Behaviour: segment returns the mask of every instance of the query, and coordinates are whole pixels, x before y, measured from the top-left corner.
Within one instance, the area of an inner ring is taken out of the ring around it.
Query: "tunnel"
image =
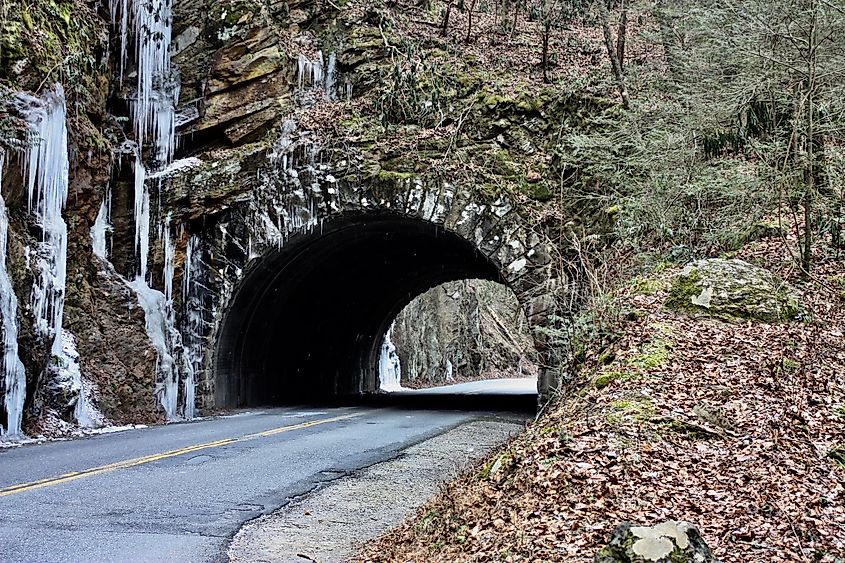
[[[225,312],[216,345],[214,370],[215,404],[223,408],[301,403],[373,393],[378,389],[378,361],[384,334],[395,316],[418,295],[444,282],[472,278],[504,282],[496,265],[470,242],[432,222],[400,215],[382,214],[345,215],[290,238],[280,247],[251,263]]]

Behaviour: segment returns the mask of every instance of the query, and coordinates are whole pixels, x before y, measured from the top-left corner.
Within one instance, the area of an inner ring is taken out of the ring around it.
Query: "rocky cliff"
[[[461,280],[433,288],[413,301],[397,316],[390,335],[400,361],[402,386],[420,387],[493,377],[529,377],[537,374],[536,353],[526,320],[516,299],[507,288],[496,283],[479,280]]]

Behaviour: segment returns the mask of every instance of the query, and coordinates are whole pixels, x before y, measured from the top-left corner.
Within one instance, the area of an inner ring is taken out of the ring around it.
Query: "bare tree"
[[[468,4],[464,3],[464,5],[468,15],[467,30],[465,41],[467,43],[471,42],[473,21],[473,16],[478,0],[469,0]]]
[[[448,35],[449,22],[453,5],[453,0],[447,0],[447,4],[444,13],[444,15],[441,27],[441,31],[440,35],[444,37]]]
[[[605,0],[597,0],[600,23],[602,28],[606,50],[611,64],[611,69],[619,92],[623,107],[630,108],[630,100],[624,72],[623,73],[622,61],[624,57],[624,48],[625,40],[621,34],[615,42],[611,26],[610,14]],[[626,29],[620,23],[620,30]],[[626,9],[623,1],[623,10]],[[621,52],[622,58],[619,57]]]
[[[617,33],[617,56],[619,61],[620,69],[624,70],[625,55],[627,35],[628,19],[628,5],[626,0],[620,0],[620,15]]]

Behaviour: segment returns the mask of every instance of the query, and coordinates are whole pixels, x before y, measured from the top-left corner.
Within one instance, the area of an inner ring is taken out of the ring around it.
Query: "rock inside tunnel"
[[[408,217],[387,215],[357,215],[328,222],[311,233],[291,238],[283,247],[257,261],[245,275],[227,311],[217,341],[215,368],[215,401],[218,407],[230,407],[283,404],[374,392],[379,388],[378,363],[384,334],[394,318],[414,298],[429,289],[448,281],[472,278],[503,282],[498,267],[469,241],[433,223]]]

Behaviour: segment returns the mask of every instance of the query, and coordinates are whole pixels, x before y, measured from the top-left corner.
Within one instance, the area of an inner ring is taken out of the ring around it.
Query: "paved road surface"
[[[471,420],[508,416],[477,412],[440,411],[352,406],[306,410],[291,408],[264,409],[226,417],[129,431],[65,442],[55,442],[0,451],[0,561],[67,562],[143,561],[222,561],[229,541],[245,522],[274,510],[323,483],[397,455],[403,448]]]
[[[533,401],[537,394],[537,378],[510,378],[508,379],[498,379],[469,382],[443,386],[434,388],[414,389],[405,388],[389,393],[393,396],[412,395],[416,396],[451,395],[460,396],[464,395],[515,396],[530,396]]]

